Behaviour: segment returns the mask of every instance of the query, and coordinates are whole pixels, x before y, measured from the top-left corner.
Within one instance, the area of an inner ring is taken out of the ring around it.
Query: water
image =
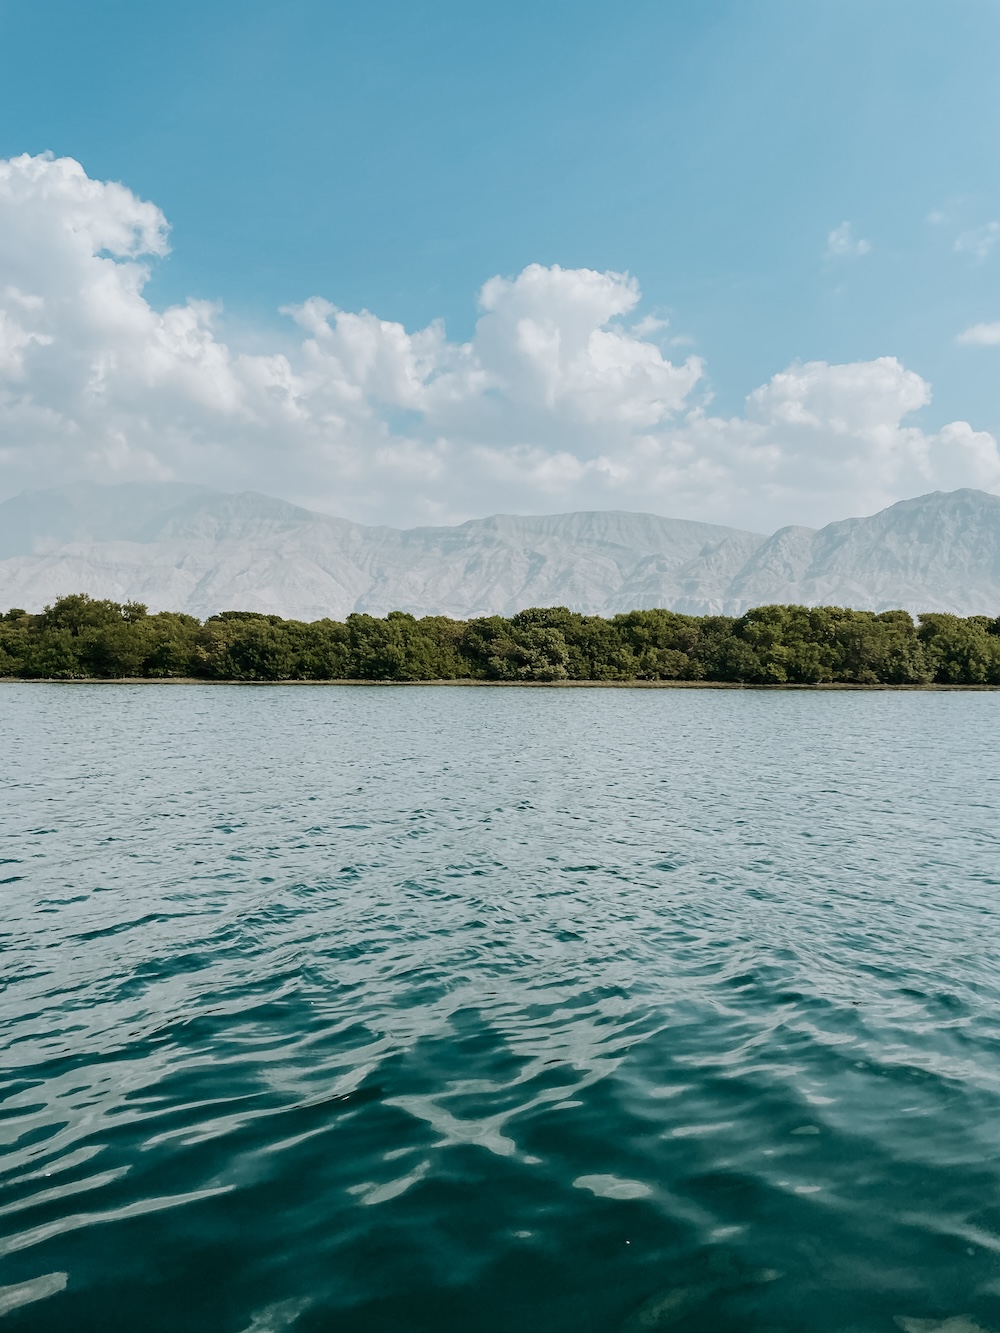
[[[3,810],[0,876],[0,1312],[5,1330],[140,1330],[144,1333],[637,1333],[649,1329],[854,1333],[1000,1330],[1000,768],[996,694],[50,685],[0,685]]]

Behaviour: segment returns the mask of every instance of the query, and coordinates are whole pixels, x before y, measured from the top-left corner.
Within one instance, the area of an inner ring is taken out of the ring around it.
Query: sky
[[[367,523],[450,523],[493,512],[637,509],[769,531],[786,523],[820,524],[932,490],[971,485],[1000,493],[1000,155],[1000,0],[618,0],[365,0],[202,1],[0,0],[0,498],[61,481],[169,479],[266,492]]]

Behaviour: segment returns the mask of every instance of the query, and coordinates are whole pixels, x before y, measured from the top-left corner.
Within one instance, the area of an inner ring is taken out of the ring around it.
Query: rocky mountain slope
[[[0,504],[0,607],[21,606],[33,611],[72,590],[205,616],[221,609],[261,610],[304,619],[397,609],[465,617],[557,604],[604,615],[634,608],[664,606],[693,613],[738,613],[752,605],[781,602],[993,614],[1000,612],[1000,497],[972,490],[933,494],[898,503],[876,515],[833,523],[820,530],[786,527],[770,537],[710,524],[633,513],[599,512],[536,517],[496,516],[449,527],[402,530],[358,525],[255,493],[234,495],[181,484],[129,484],[106,487],[85,483],[25,493]]]

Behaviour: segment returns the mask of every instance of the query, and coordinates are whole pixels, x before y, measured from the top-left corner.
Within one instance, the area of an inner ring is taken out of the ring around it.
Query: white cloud
[[[954,248],[956,252],[969,254],[978,261],[984,261],[993,249],[1000,235],[1000,222],[992,221],[978,227],[962,233],[955,241]]]
[[[855,236],[852,224],[846,220],[829,232],[827,238],[826,259],[849,258],[860,258],[871,252],[871,245],[869,241]]]
[[[957,336],[957,341],[961,344],[979,346],[991,346],[1000,345],[1000,321],[990,323],[980,323],[972,326],[965,330]]]
[[[299,329],[292,350],[243,354],[226,340],[221,310],[202,301],[156,310],[143,295],[149,264],[166,252],[168,228],[161,212],[120,185],[92,181],[73,161],[23,157],[0,163],[0,495],[65,479],[174,478],[275,493],[368,522],[447,522],[500,510],[531,512],[616,507],[727,521],[767,529],[788,522],[824,522],[934,488],[973,484],[1000,490],[1000,459],[994,439],[960,422],[930,434],[907,420],[930,400],[927,383],[890,357],[848,365],[794,364],[751,394],[740,416],[711,416],[700,358],[666,359],[651,324],[633,321],[640,289],[629,275],[531,265],[513,278],[493,277],[481,288],[479,320],[469,342],[451,342],[439,322],[412,333],[367,311],[345,312],[317,296],[287,311]]]
[[[631,331],[639,337],[645,337],[662,332],[669,327],[669,321],[648,314],[631,326]]]

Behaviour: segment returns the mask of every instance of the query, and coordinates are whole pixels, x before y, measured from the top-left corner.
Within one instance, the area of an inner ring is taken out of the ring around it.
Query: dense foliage
[[[928,613],[915,622],[906,611],[867,612],[828,607],[764,606],[737,617],[692,617],[661,609],[634,611],[607,619],[579,614],[562,607],[526,610],[509,618],[493,616],[462,622],[436,615],[419,619],[397,611],[383,619],[354,613],[343,623],[327,619],[307,623],[251,612],[225,612],[203,621],[180,613],[148,614],[145,606],[74,595],[62,598],[36,616],[15,608],[0,618],[0,677],[49,678],[193,677],[210,680],[390,680],[593,681],[674,680],[769,684],[1000,684],[1000,619]]]

